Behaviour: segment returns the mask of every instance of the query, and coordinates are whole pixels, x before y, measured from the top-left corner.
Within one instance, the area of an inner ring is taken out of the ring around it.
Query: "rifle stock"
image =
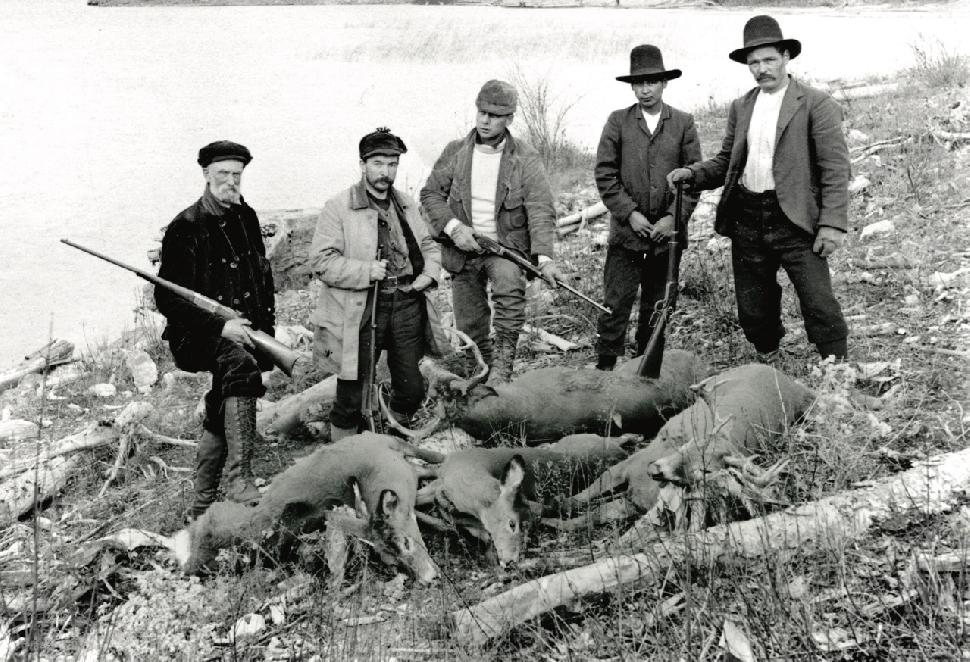
[[[203,310],[227,320],[241,317],[237,311],[192,290],[157,276],[149,272],[127,264],[94,250],[78,244],[63,237],[60,242],[133,273],[156,286],[166,289]],[[302,355],[278,341],[272,336],[260,330],[247,329],[248,334],[256,349],[267,357],[288,376],[292,376],[293,368]]]
[[[541,270],[517,252],[504,246],[491,238],[475,234],[476,241],[485,251],[512,261],[525,271],[535,277],[544,278]],[[556,286],[564,289],[588,302],[603,312],[608,313],[613,311],[567,284],[557,279]]]
[[[665,331],[676,304],[679,285],[678,270],[679,265],[678,236],[681,230],[682,222],[683,186],[678,183],[675,200],[674,229],[668,244],[669,249],[667,275],[664,298],[654,310],[654,327],[643,354],[638,370],[638,376],[658,379],[661,370],[665,345]]]

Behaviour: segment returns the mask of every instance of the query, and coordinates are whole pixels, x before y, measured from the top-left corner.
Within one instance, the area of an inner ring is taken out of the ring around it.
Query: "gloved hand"
[[[845,233],[837,229],[826,226],[821,226],[818,231],[812,248],[813,252],[823,258],[827,258],[840,248],[843,244]]]
[[[543,279],[552,287],[556,287],[556,281],[563,277],[554,261],[550,260],[541,265],[539,268],[542,274]]]
[[[466,225],[462,224],[456,227],[451,233],[450,237],[457,248],[462,251],[480,253],[482,249],[475,239],[472,229]]]

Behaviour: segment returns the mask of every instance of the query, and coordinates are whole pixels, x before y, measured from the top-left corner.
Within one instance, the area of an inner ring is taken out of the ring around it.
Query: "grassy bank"
[[[450,659],[727,659],[719,641],[727,620],[738,628],[760,659],[958,659],[966,654],[966,573],[921,568],[916,558],[970,550],[970,517],[965,509],[934,517],[903,517],[883,522],[866,538],[820,551],[698,564],[690,560],[672,565],[664,580],[573,603],[477,649],[451,639],[441,627],[449,612],[532,577],[537,570],[497,571],[469,540],[427,535],[443,579],[432,587],[412,587],[359,553],[343,586],[328,586],[313,546],[295,565],[250,565],[248,552],[225,555],[222,571],[202,581],[181,577],[163,553],[106,549],[85,557],[89,542],[127,526],[169,533],[178,528],[191,494],[192,450],[176,446],[148,445],[136,449],[119,479],[98,496],[116,452],[110,447],[88,454],[65,491],[46,505],[39,519],[8,526],[0,537],[3,620],[22,647],[45,659],[88,652],[91,659],[253,660]],[[898,94],[847,102],[847,126],[858,189],[851,199],[849,244],[831,260],[837,289],[852,328],[851,360],[886,365],[864,384],[872,395],[891,392],[889,408],[869,415],[819,407],[758,460],[766,466],[784,456],[792,462],[779,491],[781,500],[794,503],[818,499],[899,470],[919,458],[967,446],[969,395],[965,376],[970,339],[966,278],[959,270],[970,266],[970,204],[963,184],[970,175],[968,140],[944,137],[966,132],[966,72],[959,63],[922,62]],[[194,412],[208,380],[176,373],[158,331],[142,330],[85,358],[79,380],[53,390],[37,380],[0,394],[0,404],[18,418],[47,422],[42,440],[61,438],[85,422],[110,417],[130,399],[145,399],[155,408],[145,425],[167,436],[192,439],[200,432]],[[709,202],[691,224],[692,245],[683,262],[681,299],[667,346],[691,349],[720,369],[754,358],[736,325],[728,248],[711,233]],[[525,347],[516,372],[546,364],[588,364],[595,315],[557,290],[529,321],[587,346],[564,356],[537,345]],[[846,376],[816,364],[790,290],[785,293],[785,371],[830,396],[845,388]],[[603,253],[596,227],[561,244],[562,261],[579,289],[599,299]],[[593,201],[588,156],[563,148],[548,155],[558,174],[562,210]],[[536,531],[526,554],[533,563],[561,552],[592,554],[592,539],[613,537],[617,531],[599,530],[561,536]],[[317,443],[309,428],[288,439],[267,439],[255,470],[268,478]],[[124,349],[143,346],[167,378],[140,397],[125,364]],[[714,152],[725,123],[723,106],[697,116],[706,155]],[[309,296],[298,292],[281,300],[282,322],[306,323]],[[239,617],[256,612],[268,623],[254,636],[234,638],[229,633]],[[275,378],[269,396],[275,399],[313,383],[306,375],[295,383]],[[119,394],[103,399],[88,393],[88,386],[113,382]],[[863,227],[888,220],[885,231],[862,237]],[[14,449],[16,458],[36,452],[33,443]]]

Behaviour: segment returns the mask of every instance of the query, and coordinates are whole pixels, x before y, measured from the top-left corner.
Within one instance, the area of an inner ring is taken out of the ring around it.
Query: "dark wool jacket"
[[[501,159],[495,200],[497,237],[499,242],[534,258],[539,255],[554,257],[555,212],[552,194],[544,166],[537,152],[527,143],[516,140],[507,132],[506,144]],[[471,227],[471,172],[476,133],[474,128],[467,136],[449,143],[435,164],[433,170],[420,194],[420,201],[429,219],[433,235],[442,245],[442,264],[450,273],[457,273],[464,266],[465,254],[453,245],[443,229],[453,217]]]
[[[675,197],[667,185],[666,175],[672,170],[701,160],[700,142],[692,116],[664,103],[655,132],[651,135],[638,104],[626,108],[615,111],[609,116],[599,141],[594,175],[602,200],[611,213],[610,244],[638,251],[647,251],[658,244],[634,234],[629,224],[629,217],[635,209],[654,222],[675,211]],[[680,240],[682,247],[686,245],[687,223],[697,203],[697,196],[684,194]]]
[[[196,203],[181,212],[168,224],[163,238],[159,276],[210,298],[235,310],[251,321],[253,328],[273,335],[275,323],[275,302],[272,270],[267,257],[256,212],[244,202],[226,210],[223,216],[208,211],[204,198],[200,198]],[[185,344],[212,343],[220,336],[224,322],[222,318],[202,310],[166,289],[155,286],[155,299],[158,310],[166,317],[168,324],[163,335],[169,342],[177,362],[182,354],[179,350]],[[197,370],[202,367],[179,365],[184,369]]]
[[[847,146],[841,126],[843,115],[842,108],[830,95],[790,78],[779,113],[772,167],[776,194],[782,210],[791,221],[811,234],[815,234],[821,225],[845,231],[847,227],[848,191],[850,164]],[[711,159],[689,166],[694,175],[694,186],[701,190],[725,186],[716,213],[715,230],[722,235],[731,236],[736,214],[733,207],[733,199],[746,163],[747,153],[747,133],[759,88],[755,88],[731,102],[726,131],[719,153]]]

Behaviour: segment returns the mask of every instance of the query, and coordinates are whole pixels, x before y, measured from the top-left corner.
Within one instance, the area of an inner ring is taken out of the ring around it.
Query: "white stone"
[[[108,398],[116,396],[117,390],[113,384],[107,383],[101,383],[99,384],[95,384],[88,388],[87,392],[92,395],[102,398]]]
[[[860,233],[860,238],[863,239],[872,235],[886,233],[894,231],[895,227],[893,221],[889,219],[878,221],[865,226]]]
[[[158,370],[156,364],[144,350],[140,349],[128,351],[126,358],[126,364],[132,376],[136,389],[143,394],[150,392],[151,388],[158,380]]]

